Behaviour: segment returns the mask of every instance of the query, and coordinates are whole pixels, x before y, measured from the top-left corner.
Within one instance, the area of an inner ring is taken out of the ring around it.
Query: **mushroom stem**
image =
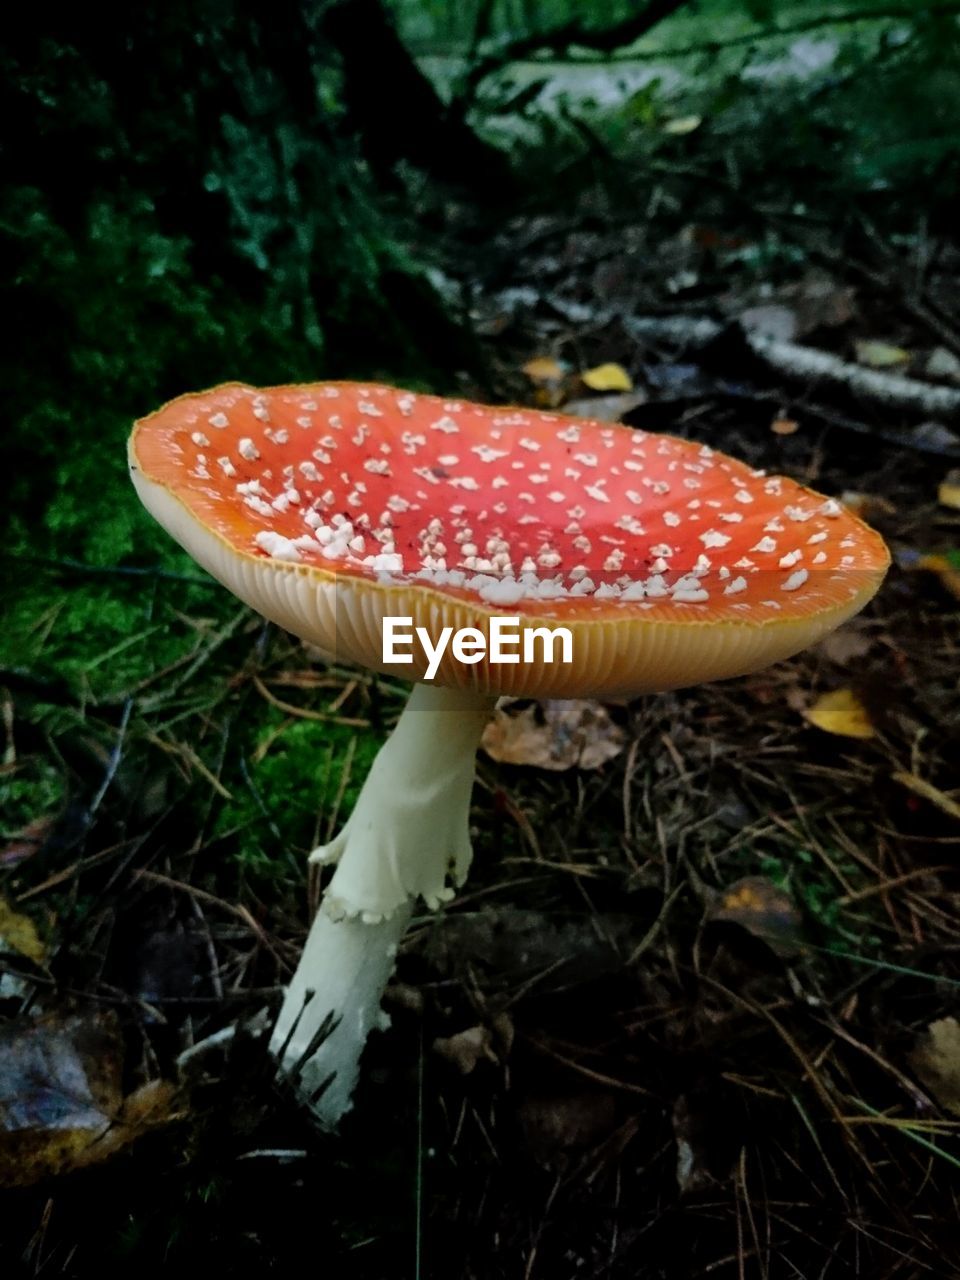
[[[311,861],[338,864],[311,929],[299,966],[288,988],[270,1047],[280,1061],[280,1073],[288,1077],[325,1127],[333,1127],[348,1109],[368,1031],[386,1024],[379,1004],[418,896],[432,908],[450,899],[466,877],[470,864],[469,809],[477,745],[496,698],[482,692],[417,684],[391,736],[378,753],[350,817],[336,839],[312,853]]]
[[[271,1051],[278,1060],[278,1073],[289,1082],[322,1127],[333,1129],[349,1108],[358,1076],[361,1055],[370,1030],[387,1028],[390,1020],[380,1007],[382,993],[393,972],[399,944],[410,922],[412,901],[377,925],[355,919],[333,920],[321,906],[313,922],[296,972],[287,992],[271,1041]]]

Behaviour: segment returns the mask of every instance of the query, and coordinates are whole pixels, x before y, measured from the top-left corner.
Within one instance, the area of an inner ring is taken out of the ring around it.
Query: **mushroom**
[[[381,1023],[380,998],[416,901],[436,909],[466,878],[471,858],[468,818],[476,747],[494,702],[502,694],[532,697],[631,696],[745,674],[797,653],[857,613],[877,591],[890,559],[880,537],[840,505],[785,478],[770,477],[697,442],[526,409],[494,408],[367,384],[325,383],[258,389],[235,383],[179,398],[135,424],[128,449],[133,481],[146,508],[205,568],[256,611],[335,659],[415,681],[413,691],[392,735],[378,754],[345,827],[310,859],[336,865],[272,1036],[280,1069],[329,1128],[348,1110],[367,1033]],[[496,662],[494,636],[507,618],[516,629]]]

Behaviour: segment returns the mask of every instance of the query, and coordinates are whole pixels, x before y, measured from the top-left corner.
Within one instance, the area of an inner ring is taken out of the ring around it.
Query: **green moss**
[[[764,856],[759,861],[759,872],[772,880],[774,884],[790,893],[802,908],[826,946],[831,947],[853,946],[860,954],[868,953],[881,944],[873,932],[873,905],[869,900],[853,910],[843,902],[844,895],[835,876],[829,871],[825,864],[806,848],[790,850],[789,855]],[[854,890],[868,887],[869,881],[863,867],[848,857],[842,850],[835,848],[827,851],[832,864]]]
[[[48,570],[21,570],[8,578],[5,590],[13,604],[0,635],[0,664],[67,683],[80,703],[112,701],[202,645],[237,605],[226,593],[205,585],[151,578],[78,578],[69,572],[59,575]]]
[[[33,821],[43,816],[54,815],[62,808],[65,796],[65,783],[61,772],[54,761],[34,756],[29,758],[18,772],[0,777],[0,813],[2,817],[2,835],[10,836],[20,831]]]
[[[381,741],[372,733],[344,725],[306,720],[286,721],[280,713],[269,711],[250,736],[246,773],[236,777],[231,799],[223,804],[216,819],[215,834],[231,836],[232,856],[244,878],[256,880],[289,877],[291,855],[301,875],[304,867],[299,855],[304,854],[323,836],[333,815],[345,768],[350,761],[350,777],[341,797],[337,821],[342,824],[351,811]]]

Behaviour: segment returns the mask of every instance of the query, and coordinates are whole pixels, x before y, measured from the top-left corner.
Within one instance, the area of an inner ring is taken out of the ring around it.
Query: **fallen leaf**
[[[485,1061],[497,1064],[498,1058],[492,1047],[492,1037],[490,1031],[485,1027],[478,1025],[457,1033],[450,1037],[436,1039],[433,1044],[433,1051],[457,1068],[463,1076],[472,1073],[480,1062]]]
[[[920,447],[935,453],[949,454],[960,447],[960,434],[955,430],[951,430],[942,423],[934,421],[927,421],[919,424],[914,428],[911,434],[911,441]]]
[[[422,1015],[424,1008],[424,997],[421,989],[406,983],[391,982],[384,992],[383,1001],[385,1005],[395,1006],[415,1015]]]
[[[834,278],[819,268],[810,268],[801,280],[780,290],[780,295],[789,301],[797,319],[797,337],[801,338],[820,328],[837,328],[848,324],[855,314],[855,291],[851,286],[838,284]]]
[[[866,709],[853,691],[847,687],[823,695],[803,712],[807,720],[821,730],[836,735],[860,739],[873,738],[875,731]]]
[[[776,417],[771,423],[770,429],[772,433],[781,436],[789,436],[795,434],[799,429],[799,423],[795,420],[784,417]]]
[[[530,703],[520,699],[498,705],[483,734],[482,746],[490,757],[501,763],[527,765],[557,771],[573,768],[596,769],[619,754],[626,746],[626,734],[611,718],[608,711],[600,703],[587,700],[548,700],[541,703]]]
[[[792,309],[780,304],[764,304],[747,308],[740,315],[740,324],[749,334],[767,337],[779,341],[791,341],[797,336],[797,319]]]
[[[565,400],[568,388],[568,369],[564,364],[553,357],[535,357],[522,366],[522,370],[534,385],[534,401],[538,407],[548,409],[558,408]]]
[[[35,993],[36,989],[35,984],[13,972],[8,971],[0,971],[0,1001],[11,1000],[22,1002]]]
[[[533,383],[544,383],[563,379],[566,375],[566,369],[556,358],[543,356],[532,359],[522,366],[522,371]]]
[[[951,470],[938,487],[938,502],[943,506],[955,510],[960,510],[960,470]]]
[[[668,277],[664,282],[666,288],[669,293],[676,294],[696,287],[700,279],[699,273],[688,269],[679,271]]]
[[[960,805],[947,794],[910,771],[897,771],[892,776],[894,781],[905,787],[914,794],[926,800],[947,816],[956,820],[960,820]]]
[[[686,398],[706,393],[715,387],[699,365],[678,363],[647,364],[644,371],[645,378],[648,384],[663,394],[658,396],[659,400],[674,398]]]
[[[0,1187],[29,1185],[45,1177],[104,1161],[147,1130],[173,1118],[174,1088],[165,1081],[152,1082],[124,1099],[122,1092],[122,1043],[117,1020],[107,1013],[61,1017],[49,1016],[40,1021],[13,1021],[0,1027]]]
[[[606,395],[570,401],[564,405],[564,412],[573,416],[587,418],[605,422],[619,422],[627,414],[647,401],[646,393],[639,390],[627,393]]]
[[[798,954],[803,949],[802,932],[802,919],[789,893],[764,876],[750,876],[741,879],[727,887],[708,913],[708,921],[735,924],[767,943],[776,954],[786,957]]]
[[[47,948],[40,938],[32,919],[15,911],[3,896],[0,896],[0,951],[11,950],[24,956],[40,968],[46,964]]]
[[[436,1039],[433,1044],[434,1051],[451,1063],[464,1075],[471,1074],[481,1062],[486,1061],[499,1065],[507,1060],[515,1038],[513,1023],[508,1014],[502,1012],[493,1017],[489,1026],[478,1025],[457,1033],[449,1037]]]
[[[75,1167],[86,1167],[104,1162],[147,1132],[182,1117],[184,1113],[178,1106],[178,1089],[169,1081],[157,1079],[142,1085],[124,1098],[119,1113],[108,1131],[94,1143],[81,1152]]]
[[[905,349],[881,342],[866,340],[859,340],[854,343],[857,359],[860,363],[876,369],[895,367],[909,362],[911,358],[911,353]]]
[[[830,661],[841,666],[846,665],[865,656],[872,647],[873,641],[870,635],[853,623],[845,626],[825,637],[817,646],[817,651]]]
[[[927,377],[955,382],[960,382],[960,358],[945,347],[939,346],[932,351],[925,364],[924,371]]]
[[[611,392],[615,391],[626,392],[632,391],[633,385],[631,377],[621,365],[614,363],[605,363],[581,373],[581,381],[589,388],[596,391]]]
[[[814,651],[839,667],[846,667],[862,658],[866,658],[876,641],[876,632],[871,624],[858,618],[853,618],[850,622],[825,636],[820,641]]]
[[[692,1104],[686,1094],[680,1094],[675,1101],[671,1119],[676,1145],[676,1176],[678,1188],[681,1194],[703,1190],[715,1182],[708,1168],[707,1141],[709,1126],[698,1107]]]
[[[662,132],[672,136],[684,136],[694,131],[701,126],[703,119],[700,115],[692,114],[667,120],[662,126]]]
[[[931,1023],[910,1055],[910,1064],[917,1076],[944,1109],[954,1115],[960,1116],[960,1022],[952,1015]]]

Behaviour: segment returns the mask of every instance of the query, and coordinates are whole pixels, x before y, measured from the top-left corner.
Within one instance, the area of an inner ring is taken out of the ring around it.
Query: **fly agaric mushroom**
[[[175,400],[135,425],[128,450],[134,483],[146,508],[210,573],[261,614],[334,658],[417,681],[395,730],[376,758],[347,824],[312,860],[336,865],[273,1034],[272,1051],[321,1122],[331,1127],[349,1107],[366,1034],[380,1021],[380,997],[417,898],[436,908],[464,881],[471,857],[468,817],[476,747],[494,701],[502,694],[553,698],[642,694],[749,673],[813,644],[861,609],[878,589],[890,559],[880,537],[835,501],[687,440],[530,410],[493,408],[372,385],[328,383],[261,389],[233,383]],[[486,647],[505,613],[518,625],[515,649],[497,664]],[[384,620],[401,618],[413,637],[409,653],[384,652]],[[571,638],[572,661],[543,661],[550,634],[564,627]],[[448,630],[475,629],[457,650]],[[528,636],[541,641],[536,657],[525,647]]]

